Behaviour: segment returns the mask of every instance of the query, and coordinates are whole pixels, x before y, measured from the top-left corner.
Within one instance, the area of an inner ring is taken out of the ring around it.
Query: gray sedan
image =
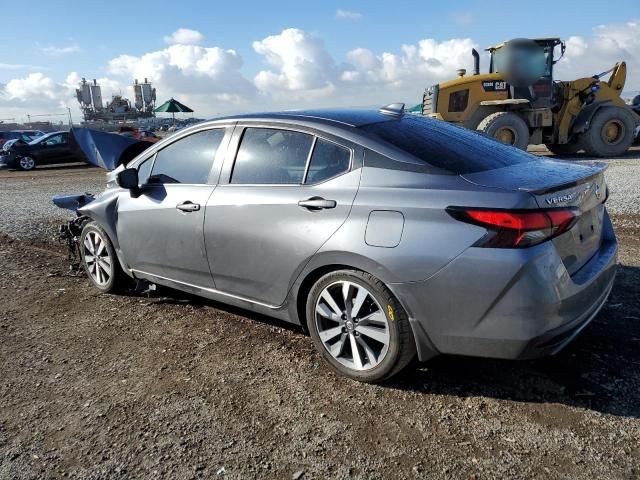
[[[605,302],[613,284],[618,245],[605,206],[608,193],[602,164],[575,164],[539,158],[450,124],[404,113],[396,104],[379,111],[359,110],[302,111],[230,117],[198,124],[167,138],[109,174],[106,191],[79,211],[88,217],[80,240],[84,266],[93,284],[104,293],[125,288],[131,279],[142,279],[279,318],[303,326],[328,364],[344,375],[367,383],[393,377],[417,357],[422,362],[440,353],[515,359],[554,354],[568,343],[593,319]]]

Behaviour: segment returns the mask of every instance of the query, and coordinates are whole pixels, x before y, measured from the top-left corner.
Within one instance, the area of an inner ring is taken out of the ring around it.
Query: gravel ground
[[[607,178],[613,192],[609,203],[620,242],[620,268],[612,296],[597,318],[574,343],[555,357],[528,363],[441,356],[383,385],[361,385],[334,374],[323,363],[302,331],[263,317],[164,289],[140,295],[98,295],[85,278],[69,276],[65,254],[42,243],[43,236],[53,235],[55,224],[69,216],[49,203],[52,194],[102,190],[104,172],[87,167],[42,169],[32,173],[0,171],[0,252],[0,478],[307,478],[640,478],[640,220],[637,189],[640,172],[640,151],[611,162]]]
[[[39,168],[32,172],[0,170],[0,232],[15,238],[37,240],[49,239],[55,236],[57,225],[65,222],[73,215],[53,205],[51,200],[54,195],[82,193],[87,192],[97,194],[105,189],[105,171],[98,168],[75,164],[71,165]]]

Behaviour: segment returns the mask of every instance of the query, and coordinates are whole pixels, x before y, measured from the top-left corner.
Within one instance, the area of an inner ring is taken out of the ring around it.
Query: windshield
[[[525,152],[506,145],[477,132],[457,127],[442,121],[416,115],[403,115],[401,119],[366,125],[359,128],[431,165],[454,174],[465,174],[495,169],[533,161],[537,158]]]
[[[34,139],[28,142],[29,144],[30,145],[34,145],[39,143],[49,137],[53,136],[55,134],[44,134],[34,138]]]
[[[521,41],[512,43],[497,49],[492,52],[492,66],[494,72],[499,72],[512,79],[513,83],[529,84],[542,77],[551,75],[551,69],[553,50],[552,46],[544,48],[531,41]]]

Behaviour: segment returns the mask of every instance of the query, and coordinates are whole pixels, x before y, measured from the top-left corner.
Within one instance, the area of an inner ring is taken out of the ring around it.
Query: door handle
[[[308,199],[299,201],[298,204],[300,206],[307,209],[312,210],[331,209],[337,207],[337,202],[334,200],[329,200],[319,197],[313,197]]]
[[[199,211],[200,209],[200,205],[189,201],[184,201],[186,202],[181,203],[176,206],[176,210],[177,209],[184,212],[190,212]]]

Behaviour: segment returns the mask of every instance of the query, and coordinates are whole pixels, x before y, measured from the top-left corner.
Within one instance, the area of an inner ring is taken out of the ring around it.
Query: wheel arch
[[[404,301],[398,297],[390,286],[396,280],[386,268],[377,262],[367,257],[349,252],[323,252],[315,255],[298,276],[290,291],[290,295],[288,304],[289,316],[292,321],[302,326],[306,333],[307,328],[305,315],[307,296],[315,282],[327,273],[339,270],[353,270],[367,273],[377,278],[387,286],[408,314],[411,312]]]
[[[583,108],[578,114],[571,127],[571,133],[574,135],[586,132],[594,115],[604,106],[611,106],[614,104],[609,100],[603,100],[601,101],[596,101]]]
[[[116,227],[118,214],[117,205],[117,194],[112,194],[106,193],[78,209],[78,213],[86,216],[99,225],[105,232],[113,246],[116,255],[123,271],[128,275],[132,277],[134,276],[129,268],[120,248]]]

